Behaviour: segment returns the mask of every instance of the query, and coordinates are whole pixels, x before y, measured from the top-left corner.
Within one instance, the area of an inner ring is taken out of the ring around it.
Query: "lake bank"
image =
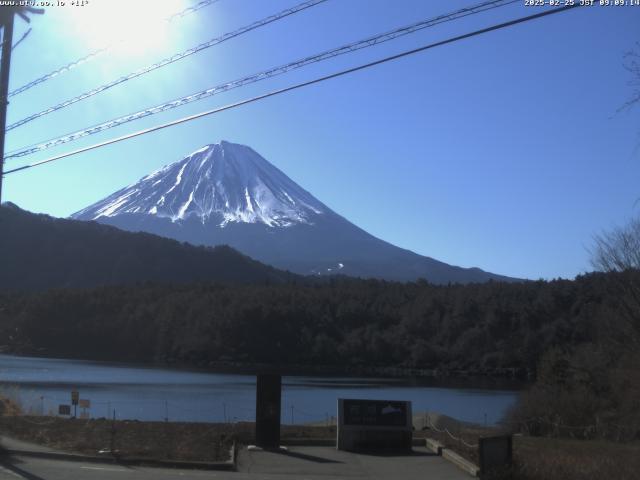
[[[97,420],[77,420],[32,416],[0,416],[0,430],[11,438],[66,452],[111,458],[111,448],[117,450],[116,457],[125,461],[131,458],[170,461],[217,462],[230,460],[230,447],[235,442],[239,449],[254,442],[254,424],[250,422],[231,424],[180,423]],[[619,480],[633,480],[640,466],[640,444],[620,444],[608,441],[555,439],[516,435],[513,442],[514,464],[508,478],[523,480],[577,480],[609,478]],[[282,425],[281,430],[282,445],[312,443],[335,441],[336,427]],[[477,465],[477,452],[432,430],[415,430],[414,438],[437,438],[449,448]],[[477,437],[469,428],[461,432],[469,442],[477,442]],[[492,435],[492,429],[476,429],[475,434]]]
[[[0,355],[0,372],[3,377],[3,391],[20,401],[26,412],[38,414],[57,413],[59,404],[70,404],[70,391],[80,391],[80,398],[90,400],[90,408],[84,413],[91,418],[112,417],[114,408],[118,419],[190,421],[205,421],[209,422],[252,419],[255,412],[255,374],[215,373],[202,370],[182,370],[146,366],[72,360]],[[292,424],[329,421],[335,415],[337,398],[399,399],[412,401],[416,410],[434,410],[468,421],[494,423],[500,420],[508,408],[513,405],[521,388],[522,383],[484,380],[476,383],[473,379],[405,378],[394,377],[285,375],[283,379],[282,412],[283,423]]]
[[[215,373],[246,374],[254,375],[263,372],[277,372],[283,375],[316,375],[349,376],[408,378],[466,379],[470,378],[480,383],[487,379],[487,385],[502,379],[519,384],[531,383],[534,378],[534,371],[526,368],[493,368],[455,369],[442,367],[430,368],[416,368],[396,366],[364,365],[357,366],[349,365],[342,366],[330,365],[284,364],[279,365],[243,362],[229,360],[203,363],[188,363],[169,359],[162,362],[146,362],[137,360],[123,361],[112,358],[94,358],[51,355],[47,353],[26,349],[13,349],[5,345],[0,345],[0,355],[30,358],[36,358],[93,362],[117,365],[134,366],[145,368],[164,368]]]

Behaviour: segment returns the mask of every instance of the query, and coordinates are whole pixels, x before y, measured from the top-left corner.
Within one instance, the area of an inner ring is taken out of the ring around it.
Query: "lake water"
[[[70,391],[79,390],[81,399],[90,399],[91,406],[85,413],[92,417],[111,417],[114,409],[117,419],[188,421],[253,421],[255,417],[255,376],[244,374],[231,374],[136,366],[87,361],[23,357],[0,355],[0,392],[20,400],[24,409],[35,414],[57,413],[59,404],[71,404]],[[283,376],[282,423],[299,423],[324,422],[336,415],[336,398],[359,398],[413,401],[413,412],[436,411],[467,421],[492,424],[498,421],[515,401],[518,393],[516,384],[496,388],[492,386],[473,387],[470,380],[447,381],[431,379],[295,376]]]

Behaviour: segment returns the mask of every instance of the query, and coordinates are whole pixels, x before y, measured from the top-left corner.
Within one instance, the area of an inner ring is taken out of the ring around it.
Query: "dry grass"
[[[161,422],[113,421],[102,419],[90,420],[68,419],[38,416],[0,416],[0,430],[9,437],[50,447],[58,450],[91,455],[97,455],[102,450],[115,451],[120,457],[151,458],[196,461],[223,461],[229,459],[229,450],[234,438],[232,425],[221,424],[171,423]]]
[[[120,457],[151,458],[196,461],[225,461],[229,459],[229,450],[234,441],[243,444],[254,443],[254,424],[246,422],[231,424],[196,423],[186,422],[149,422],[96,419],[87,420],[40,416],[0,416],[0,431],[9,437],[50,447],[58,450],[91,455],[97,455],[99,451],[114,449]],[[303,426],[282,426],[281,434],[284,441],[289,438],[335,438],[335,427]]]
[[[19,404],[11,398],[0,396],[0,417],[5,416],[12,416],[19,415],[23,412]]]
[[[635,480],[640,478],[640,443],[624,444],[608,441],[562,439],[524,436],[514,436],[513,450],[514,460],[512,471],[491,478],[507,478],[517,480]],[[435,439],[444,445],[477,465],[479,464],[478,451],[450,438],[446,433],[439,433],[432,430],[426,430],[421,432],[416,432],[416,436],[424,436]],[[467,443],[473,444],[478,442],[479,437],[500,434],[499,430],[476,428],[466,428],[454,434],[461,435]]]
[[[522,437],[516,436],[514,444],[514,478],[521,480],[633,480],[640,478],[640,444],[623,444],[606,441],[592,441],[557,439],[534,437]]]

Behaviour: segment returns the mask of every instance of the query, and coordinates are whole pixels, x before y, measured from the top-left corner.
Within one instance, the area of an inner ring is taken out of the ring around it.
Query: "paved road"
[[[186,470],[124,466],[113,464],[101,464],[17,456],[0,458],[0,480],[76,480],[158,480],[167,479],[266,480],[347,480],[367,479],[378,480],[396,479],[469,480],[469,476],[451,464],[421,448],[414,448],[413,455],[393,456],[361,455],[338,451],[330,447],[293,447],[284,453],[240,450],[238,461],[238,472]]]
[[[0,480],[123,480],[154,480],[173,479],[196,480],[213,479],[228,480],[232,479],[245,480],[233,472],[224,472],[133,467],[107,464],[85,463],[73,461],[63,461],[47,459],[24,457],[13,457],[9,459],[0,460]]]
[[[469,480],[471,477],[450,463],[423,448],[414,447],[413,455],[371,455],[355,454],[337,450],[331,447],[291,447],[288,452],[282,453],[240,450],[238,460],[238,472],[253,475],[249,478],[280,479],[314,479],[334,480],[347,479],[393,480],[400,478],[404,480],[424,479],[439,480]]]

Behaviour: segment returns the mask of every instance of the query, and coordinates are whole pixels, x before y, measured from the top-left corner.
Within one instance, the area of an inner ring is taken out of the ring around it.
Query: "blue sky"
[[[202,146],[223,139],[249,145],[335,211],[384,240],[455,265],[480,267],[491,272],[535,279],[573,276],[590,269],[587,249],[594,234],[620,224],[638,213],[640,193],[640,109],[619,114],[615,112],[631,95],[630,76],[623,66],[623,55],[640,40],[640,7],[598,7],[578,9],[446,46],[220,114],[6,177],[2,197],[32,211],[64,217]],[[7,133],[7,151],[60,135],[339,45],[478,2],[469,1],[367,0],[330,0],[325,3],[212,48]],[[298,3],[294,0],[221,0],[214,5],[174,22],[161,33],[156,26],[144,27],[146,43],[133,51],[119,48],[10,100],[9,123],[143,66]],[[539,10],[519,3],[418,32],[402,39],[344,56],[148,118],[18,161],[9,159],[5,169],[271,90]],[[83,55],[106,39],[105,22],[128,12],[115,10],[97,26],[94,6],[112,0],[93,0],[85,7],[55,7],[31,21],[32,32],[13,52],[11,89]],[[17,21],[16,39],[28,27]],[[170,0],[187,7],[196,0]]]

